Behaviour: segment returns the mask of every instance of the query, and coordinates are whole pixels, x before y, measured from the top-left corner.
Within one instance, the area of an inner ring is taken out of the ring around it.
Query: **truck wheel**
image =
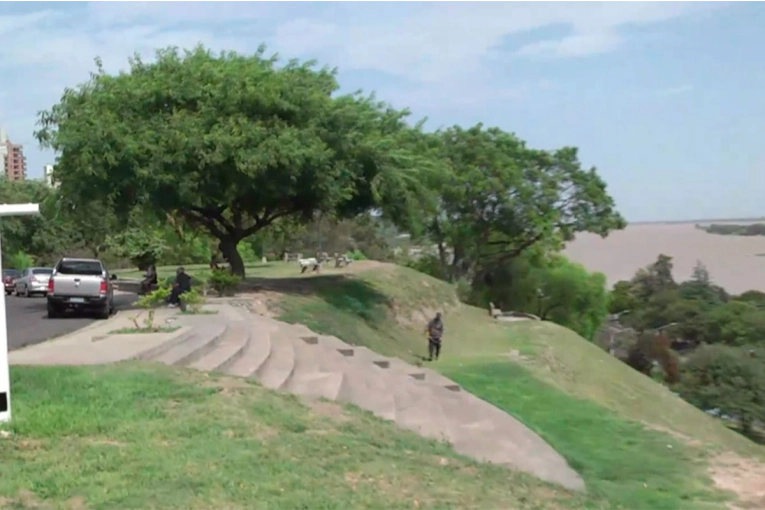
[[[99,313],[99,318],[103,320],[108,319],[110,316],[111,308],[109,304],[105,304],[101,311]]]
[[[54,319],[59,317],[60,315],[58,311],[54,307],[48,306],[47,311],[48,320],[49,319]]]

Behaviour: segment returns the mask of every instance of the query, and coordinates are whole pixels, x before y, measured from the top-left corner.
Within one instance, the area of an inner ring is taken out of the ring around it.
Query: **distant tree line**
[[[743,225],[731,224],[712,224],[705,226],[701,225],[697,225],[697,227],[711,234],[724,235],[747,236],[765,236],[765,223],[754,223],[752,224]]]

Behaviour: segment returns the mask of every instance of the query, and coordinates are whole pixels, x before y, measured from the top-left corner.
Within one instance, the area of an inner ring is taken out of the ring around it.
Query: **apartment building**
[[[5,176],[6,172],[6,163],[7,149],[6,145],[7,141],[7,135],[6,131],[2,128],[0,128],[0,176]]]
[[[20,144],[14,144],[9,140],[5,131],[0,128],[0,157],[2,160],[2,173],[7,179],[15,181],[25,180],[26,176],[26,159],[23,152],[23,146]]]
[[[54,183],[53,178],[53,169],[54,169],[53,165],[47,164],[49,165],[44,165],[44,180],[46,184],[50,187],[56,187],[58,183]]]

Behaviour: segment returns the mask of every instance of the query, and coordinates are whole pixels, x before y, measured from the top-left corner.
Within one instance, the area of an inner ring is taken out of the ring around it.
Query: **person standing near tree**
[[[440,311],[428,324],[426,331],[428,335],[428,343],[429,361],[438,360],[440,355],[441,345],[444,327]]]

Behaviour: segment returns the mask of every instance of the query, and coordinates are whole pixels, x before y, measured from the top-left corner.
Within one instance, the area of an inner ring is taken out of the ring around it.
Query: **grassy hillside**
[[[447,445],[427,440],[358,410],[323,401],[306,406],[290,395],[269,391],[249,381],[154,365],[127,363],[100,367],[13,367],[14,417],[10,436],[0,427],[0,508],[9,510],[34,509],[112,510],[117,509],[240,510],[323,509],[485,509],[489,508],[560,509],[609,508],[606,501],[571,494],[520,473],[509,474],[505,469],[473,462],[455,454]]]
[[[679,510],[765,507],[760,480],[765,478],[764,450],[675,396],[668,389],[639,374],[569,330],[549,323],[529,322],[499,323],[489,318],[487,311],[459,304],[452,286],[407,268],[366,262],[342,270],[326,269],[322,275],[300,275],[295,264],[274,263],[249,266],[247,286],[255,291],[256,306],[269,309],[285,321],[304,324],[316,330],[417,364],[426,350],[424,324],[438,310],[445,314],[446,335],[441,360],[431,365],[480,397],[509,412],[539,433],[580,472],[588,486],[587,495],[568,498],[555,488],[545,495],[544,484],[513,473],[500,487],[505,500],[479,500],[474,490],[494,491],[491,480],[477,487],[461,477],[445,494],[428,485],[418,485],[423,499],[429,494],[429,505],[439,508],[605,508]],[[376,421],[369,418],[356,441],[372,441]],[[345,506],[361,504],[339,486],[332,489]],[[390,464],[385,480],[396,479],[403,457]],[[287,421],[278,426],[290,433],[291,422]],[[740,507],[729,506],[735,498],[743,502]],[[325,467],[316,465],[314,471],[323,475]],[[372,450],[357,449],[371,456]]]
[[[569,330],[549,323],[529,322],[499,323],[490,319],[486,311],[458,304],[452,286],[406,268],[385,266],[342,277],[334,275],[260,281],[282,320],[307,324],[310,328],[414,363],[427,349],[423,332],[427,320],[436,310],[444,312],[446,332],[442,360],[432,365],[474,393],[513,414],[547,439],[584,476],[593,497],[607,499],[614,507],[666,509],[722,508],[727,494],[716,489],[711,474],[721,454],[762,458],[764,450],[678,398],[663,386],[641,375]]]

